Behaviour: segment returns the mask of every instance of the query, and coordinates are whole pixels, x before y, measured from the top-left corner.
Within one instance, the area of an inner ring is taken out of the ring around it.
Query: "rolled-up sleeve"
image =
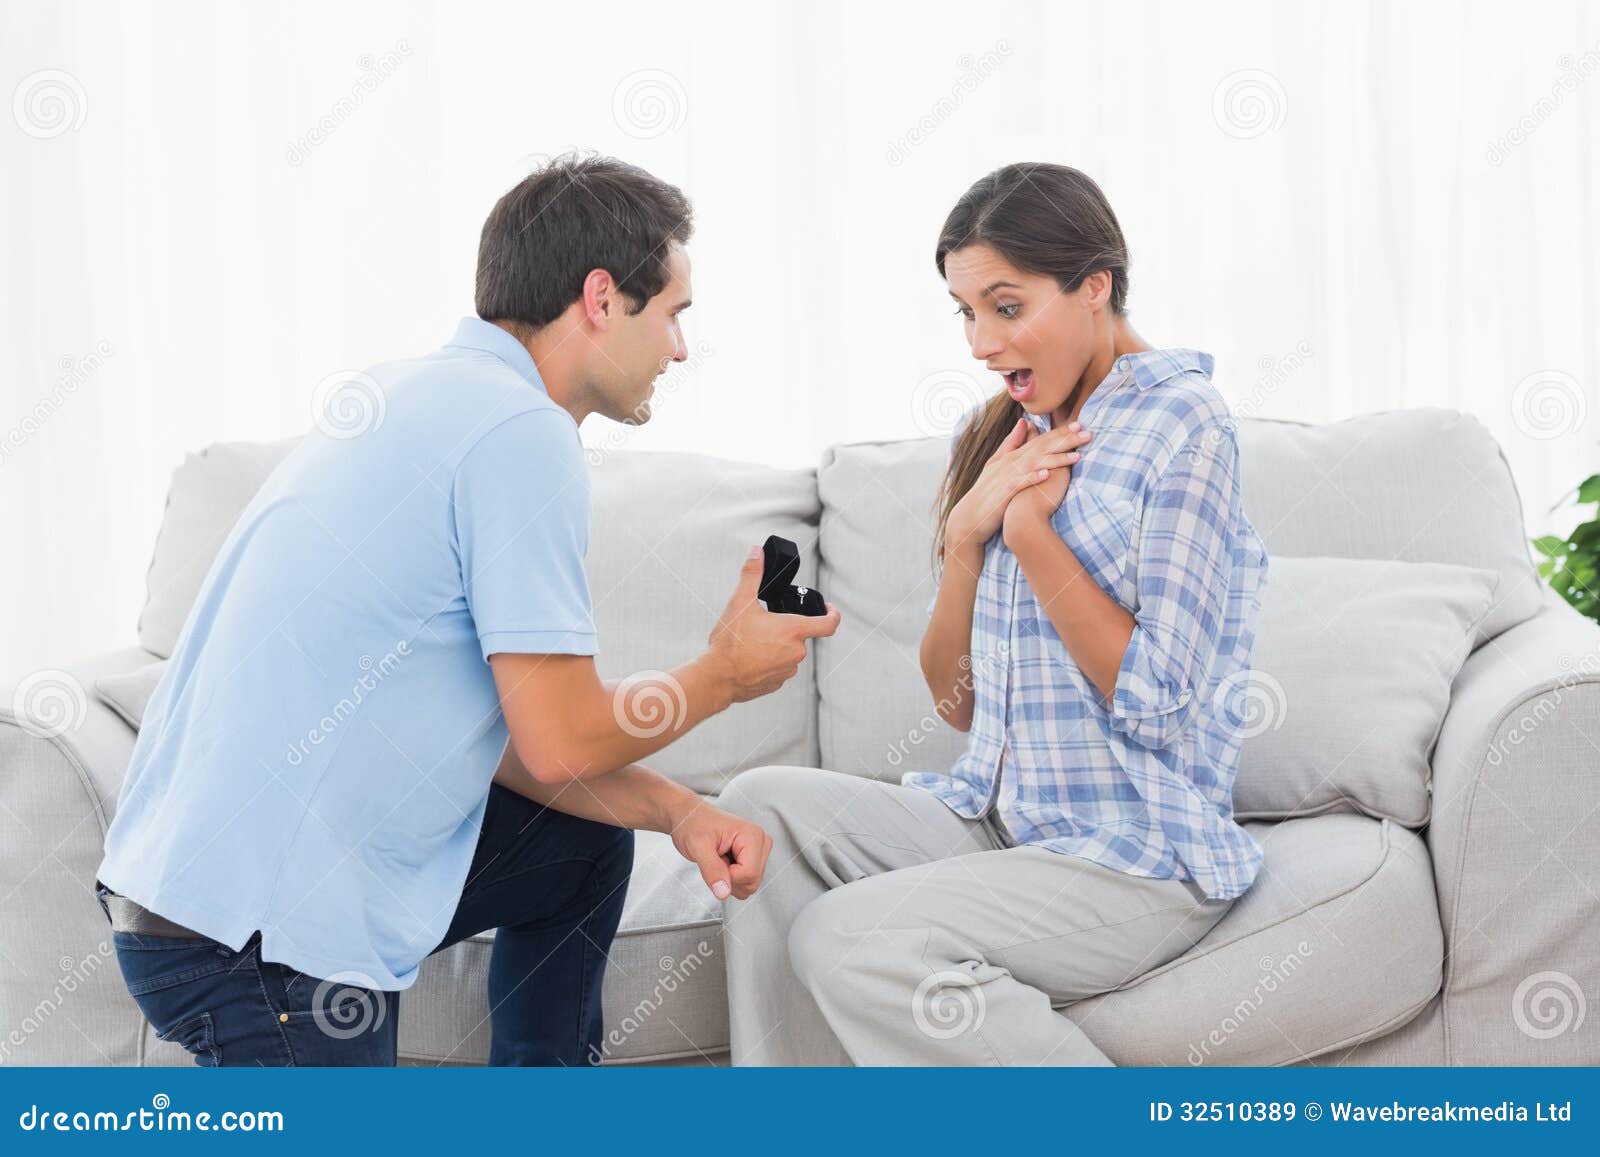
[[[1168,465],[1145,499],[1138,549],[1138,602],[1134,629],[1118,670],[1109,713],[1113,727],[1147,749],[1162,749],[1175,743],[1194,719],[1223,628],[1232,570],[1233,536],[1239,502],[1238,450],[1231,422],[1209,425],[1189,438]]]
[[[455,529],[465,599],[476,628],[484,659],[497,652],[593,655],[599,651],[584,563],[588,543],[590,490],[585,458],[575,429],[565,415],[543,410],[521,413],[490,430],[464,455],[453,484]]]

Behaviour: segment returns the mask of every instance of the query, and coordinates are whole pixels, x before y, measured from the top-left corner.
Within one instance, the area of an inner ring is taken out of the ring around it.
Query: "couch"
[[[1600,982],[1600,629],[1542,586],[1531,564],[1515,482],[1495,440],[1476,419],[1447,409],[1380,412],[1322,426],[1251,418],[1238,422],[1246,509],[1272,555],[1258,655],[1275,656],[1241,710],[1275,717],[1248,732],[1234,805],[1266,853],[1261,877],[1205,938],[1177,959],[1104,995],[1062,1006],[1118,1064],[1425,1065],[1600,1064],[1600,1016],[1585,1016]],[[799,541],[806,559],[801,578],[841,607],[844,621],[778,694],[724,712],[650,761],[710,798],[747,768],[788,763],[897,780],[906,769],[948,767],[964,739],[936,719],[916,655],[931,593],[932,496],[949,448],[945,437],[831,447],[814,469],[784,469],[684,454],[594,448],[590,574],[605,677],[670,666],[696,654],[731,589],[743,551],[774,532]],[[15,672],[0,700],[0,1064],[187,1065],[187,1053],[156,1038],[122,988],[92,883],[141,714],[219,542],[290,442],[215,444],[177,468],[152,558],[137,642],[40,672]],[[726,1064],[728,1035],[720,907],[664,837],[644,832],[606,987],[606,1063]],[[401,1003],[402,1063],[482,1064],[487,1056],[486,934],[429,959]]]

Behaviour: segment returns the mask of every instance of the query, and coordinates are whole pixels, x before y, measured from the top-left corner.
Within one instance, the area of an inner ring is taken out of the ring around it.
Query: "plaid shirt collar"
[[[1192,370],[1200,370],[1209,378],[1215,365],[1212,354],[1193,349],[1177,348],[1164,350],[1156,349],[1122,355],[1116,359],[1111,370],[1090,395],[1080,412],[1080,421],[1091,406],[1101,405],[1106,397],[1129,384],[1141,391],[1147,390],[1179,374]],[[1040,433],[1048,431],[1054,422],[1052,414],[1024,414],[1027,421]]]

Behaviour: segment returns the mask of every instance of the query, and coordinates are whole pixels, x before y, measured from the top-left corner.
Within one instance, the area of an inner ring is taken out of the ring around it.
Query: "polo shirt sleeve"
[[[591,655],[599,651],[585,566],[589,530],[590,488],[586,461],[576,429],[564,413],[537,409],[508,418],[485,434],[462,458],[453,483],[453,514],[464,595],[486,660],[496,652]]]
[[[1145,499],[1138,546],[1138,607],[1132,634],[1118,670],[1109,711],[1111,725],[1137,744],[1152,749],[1166,748],[1178,740],[1201,706],[1201,692],[1221,640],[1232,573],[1233,535],[1240,503],[1239,454],[1234,434],[1228,425],[1212,425],[1189,438],[1172,459]]]

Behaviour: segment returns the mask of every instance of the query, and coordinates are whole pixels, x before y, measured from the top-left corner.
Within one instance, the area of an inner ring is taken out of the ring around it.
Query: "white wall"
[[[943,429],[951,401],[991,387],[961,376],[970,361],[930,257],[939,222],[958,193],[988,169],[1019,158],[1070,162],[1098,178],[1118,211],[1134,252],[1131,307],[1147,339],[1214,352],[1219,383],[1241,413],[1324,421],[1378,409],[1437,404],[1473,411],[1505,445],[1536,531],[1567,528],[1574,515],[1544,510],[1596,465],[1600,423],[1600,249],[1597,230],[1600,10],[1591,5],[1277,4],[633,4],[582,6],[455,4],[8,3],[0,19],[0,82],[14,102],[0,129],[5,209],[0,287],[0,518],[4,518],[0,667],[25,670],[130,640],[168,475],[185,451],[219,439],[268,439],[307,427],[312,389],[326,374],[436,347],[469,310],[476,237],[487,208],[538,156],[573,146],[620,154],[684,186],[698,208],[689,339],[701,352],[645,430],[585,429],[591,439],[802,465],[834,441],[904,437]]]

